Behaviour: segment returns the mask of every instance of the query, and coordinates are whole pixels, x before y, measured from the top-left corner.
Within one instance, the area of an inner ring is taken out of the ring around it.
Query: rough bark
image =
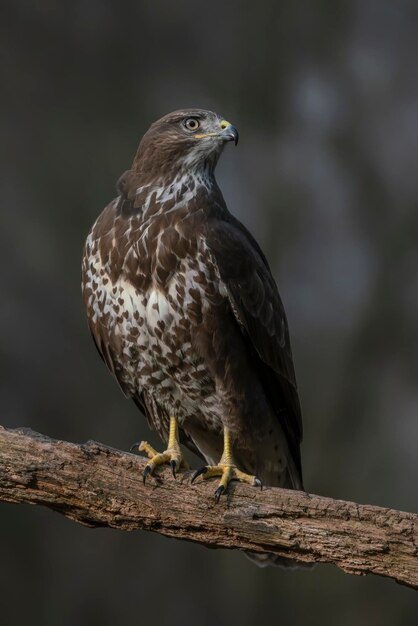
[[[125,530],[150,530],[167,536],[194,541],[213,548],[226,548],[275,554],[306,563],[318,562],[333,563],[348,573],[362,575],[371,573],[392,578],[398,582],[418,589],[417,526],[418,515],[379,507],[359,504],[276,488],[266,488],[262,491],[244,484],[232,484],[228,494],[216,505],[213,497],[214,485],[212,481],[190,483],[190,472],[184,472],[174,480],[169,469],[161,470],[156,479],[150,478],[145,486],[141,480],[146,459],[93,442],[80,445],[51,439],[27,429],[9,430],[0,426],[0,501],[44,505],[79,523],[92,527],[103,526]]]

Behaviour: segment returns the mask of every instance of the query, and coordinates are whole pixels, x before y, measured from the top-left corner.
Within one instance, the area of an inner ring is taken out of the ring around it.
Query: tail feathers
[[[280,466],[285,468],[278,472],[277,467],[261,462],[259,466],[259,470],[258,474],[265,485],[282,487],[283,488],[304,491],[301,468],[299,464],[295,462],[288,450],[284,450],[282,455],[287,461]],[[263,553],[245,552],[246,556],[254,563],[261,568],[272,566],[288,569],[311,569],[314,564],[299,561],[276,555],[272,553]],[[271,458],[266,453],[262,456],[261,461]]]
[[[311,569],[316,564],[312,563],[307,563],[298,561],[270,553],[271,554],[263,554],[251,552],[245,552],[245,555],[254,563],[259,567],[262,568],[270,566],[278,567],[286,569]]]
[[[305,491],[301,474],[294,465],[292,460],[289,458],[287,466],[284,470],[278,471],[274,466],[273,468],[260,466],[256,472],[256,475],[260,478],[264,485],[274,487],[278,487],[300,491]]]

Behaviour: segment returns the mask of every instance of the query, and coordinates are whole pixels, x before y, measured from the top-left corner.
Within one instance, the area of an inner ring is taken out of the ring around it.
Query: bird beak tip
[[[235,146],[237,146],[239,139],[239,135],[238,131],[235,126],[230,125],[222,134],[226,141],[234,141]]]

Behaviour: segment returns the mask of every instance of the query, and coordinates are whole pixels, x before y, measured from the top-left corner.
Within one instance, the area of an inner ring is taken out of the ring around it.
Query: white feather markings
[[[146,307],[146,315],[145,315],[148,326],[152,328],[156,326],[158,321],[163,320],[169,315],[171,308],[169,303],[167,299],[161,291],[155,288],[153,288],[150,292],[148,300]]]

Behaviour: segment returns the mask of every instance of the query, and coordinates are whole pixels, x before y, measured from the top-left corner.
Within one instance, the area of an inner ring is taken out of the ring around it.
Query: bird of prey
[[[226,142],[238,142],[238,130],[215,112],[187,108],[169,114],[152,124],[140,143],[131,168],[117,182],[117,196],[101,213],[87,238],[82,265],[82,289],[90,328],[99,353],[127,396],[132,398],[164,441],[166,449],[160,454],[145,441],[138,447],[150,457],[144,470],[144,481],[159,465],[170,464],[174,475],[185,463],[180,443],[202,456],[205,464],[192,477],[220,478],[215,494],[217,502],[231,480],[303,489],[300,452],[302,423],[286,315],[266,258],[250,232],[229,212],[213,173]]]

